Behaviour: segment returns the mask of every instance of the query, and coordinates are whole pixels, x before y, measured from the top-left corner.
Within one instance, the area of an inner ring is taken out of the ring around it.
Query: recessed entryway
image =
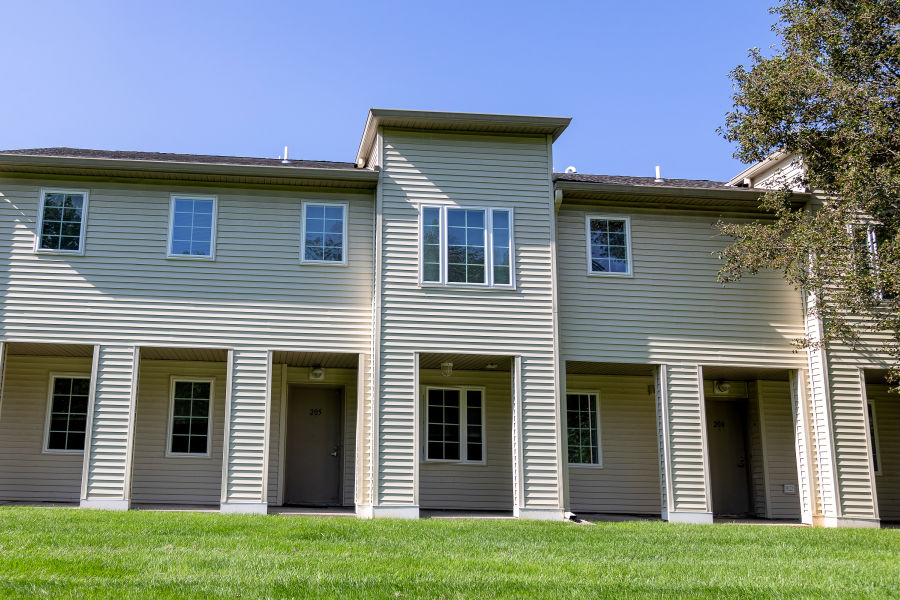
[[[343,389],[336,387],[290,385],[287,406],[285,442],[284,504],[304,506],[341,506],[342,456]]]
[[[706,406],[708,430],[709,464],[711,485],[712,505],[717,516],[748,516],[751,510],[750,495],[747,437],[747,405],[745,400],[739,399],[707,400]]]

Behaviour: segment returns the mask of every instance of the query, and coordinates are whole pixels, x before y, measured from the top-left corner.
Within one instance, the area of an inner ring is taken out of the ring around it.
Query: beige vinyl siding
[[[551,193],[549,145],[546,138],[409,132],[385,130],[381,190],[382,230],[381,305],[378,428],[379,445],[376,505],[415,505],[416,411],[413,377],[415,352],[439,352],[522,356],[522,453],[525,457],[522,507],[561,508],[557,441],[557,401],[554,348],[551,234]],[[418,206],[423,204],[514,208],[516,290],[418,287]]]
[[[883,521],[900,521],[900,395],[889,393],[889,386],[885,385],[867,384],[866,389],[868,400],[873,406],[876,428],[876,440],[880,462],[876,480],[879,515]]]
[[[747,443],[749,452],[751,512],[755,517],[766,518],[766,512],[765,462],[763,448],[763,429],[760,412],[760,401],[758,397],[755,383],[748,385],[749,391],[747,423],[748,436]]]
[[[567,374],[566,381],[568,390],[596,391],[599,395],[600,435],[602,467],[569,465],[568,472],[570,509],[575,512],[660,514],[660,487],[654,394],[648,392],[648,386],[653,386],[653,378],[630,376],[596,376]]]
[[[439,371],[423,370],[419,375],[421,407],[420,466],[419,496],[421,509],[498,510],[511,511],[513,507],[513,478],[511,433],[512,429],[512,402],[509,372],[454,371],[450,377],[443,377]],[[470,464],[458,462],[430,462],[425,460],[427,387],[452,387],[456,386],[483,387],[485,407],[485,464]]]
[[[288,367],[284,365],[273,365],[273,382],[270,427],[268,489],[269,504],[278,505],[283,503],[281,484],[283,456],[282,423],[285,405],[281,392],[282,370],[286,371],[287,393],[292,385],[309,386],[339,387],[343,390],[342,439],[342,505],[352,506],[354,502],[357,408],[357,369],[325,368],[325,381],[309,381],[309,368]],[[290,429],[285,429],[285,438],[291,435]]]
[[[93,394],[88,409],[88,431],[85,444],[86,459],[81,498],[103,500],[127,500],[129,496],[134,410],[139,363],[139,349],[133,346],[98,345],[94,351],[94,370],[91,385]]]
[[[669,364],[661,367],[661,376],[664,380],[665,393],[661,400],[663,414],[667,416],[664,439],[667,449],[668,462],[667,467],[668,504],[669,510],[679,512],[709,512],[710,508],[705,436],[705,417],[703,409],[700,366],[690,364]]]
[[[371,355],[361,353],[357,375],[358,380],[357,397],[356,446],[356,459],[354,463],[355,483],[354,503],[361,506],[372,505],[372,488],[373,476],[372,472],[374,447],[373,432],[373,414],[372,363]]]
[[[226,366],[224,362],[181,361],[171,360],[142,360],[141,365],[136,416],[132,492],[132,502],[136,504],[177,504],[218,505],[221,497],[222,471],[222,450],[225,418]],[[179,379],[214,378],[213,388],[214,394],[211,404],[212,417],[209,432],[212,439],[210,456],[166,456],[169,443],[171,390],[170,381],[173,376]]]
[[[821,490],[815,468],[815,449],[812,437],[812,429],[813,417],[809,396],[809,379],[808,372],[804,370],[789,371],[789,381],[795,450],[797,457],[798,483],[798,491],[802,521],[807,524],[812,524],[814,515],[821,515],[821,505],[817,502],[821,495]]]
[[[560,353],[563,360],[652,363],[687,362],[792,368],[804,366],[802,354],[795,353],[791,341],[803,335],[803,314],[800,294],[788,286],[776,272],[765,272],[724,287],[715,279],[722,262],[713,253],[726,247],[727,240],[716,235],[714,224],[719,216],[680,212],[623,211],[607,206],[591,207],[563,205],[558,217]],[[585,219],[589,215],[619,215],[631,217],[633,278],[587,275]]]
[[[186,187],[176,185],[138,185],[79,182],[77,187],[91,189],[84,256],[35,255],[33,251],[40,186],[67,187],[66,181],[18,181],[0,178],[0,194],[5,199],[0,209],[0,238],[9,250],[0,260],[0,283],[5,291],[2,314],[5,338],[48,342],[235,347],[260,345],[301,350],[362,352],[369,349],[371,334],[373,203],[371,194]],[[218,195],[218,218],[215,261],[166,259],[171,192]],[[349,266],[299,264],[301,203],[305,200],[349,202]]]
[[[44,436],[48,403],[48,393],[51,373],[72,373],[90,376],[92,364],[91,358],[8,355],[5,366],[5,382],[0,408],[0,500],[28,501],[79,502],[84,458],[82,453],[73,454],[43,453]]]
[[[759,381],[757,385],[759,411],[765,450],[767,491],[767,518],[799,520],[801,516],[797,466],[795,433],[791,409],[790,382],[774,381]],[[794,485],[795,493],[785,493],[784,485]]]
[[[230,503],[266,503],[267,467],[267,427],[269,420],[271,353],[266,351],[248,350],[229,351],[230,366],[226,385],[229,392],[226,401],[226,428],[227,434],[225,447],[222,501]]]

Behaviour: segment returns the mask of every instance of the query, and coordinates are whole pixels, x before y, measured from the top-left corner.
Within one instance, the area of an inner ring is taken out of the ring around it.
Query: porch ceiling
[[[437,353],[424,353],[420,355],[419,364],[420,369],[436,370],[441,368],[441,363],[448,362],[453,363],[453,371],[466,370],[510,371],[512,362],[510,356],[496,355],[448,354]],[[494,369],[486,369],[487,364],[495,364],[498,366]]]
[[[703,379],[709,380],[750,381],[756,380],[785,381],[789,380],[789,369],[767,368],[743,367],[717,366],[702,366]]]
[[[639,363],[615,363],[583,361],[566,361],[566,373],[574,375],[608,375],[631,376],[653,376],[654,365]]]
[[[141,347],[140,352],[142,359],[155,360],[201,361],[210,362],[223,362],[227,360],[227,350],[215,348],[201,348]]]
[[[868,384],[887,384],[886,380],[888,373],[888,369],[865,369],[864,372],[865,382]]]
[[[47,356],[70,357],[91,357],[93,354],[93,345],[68,344],[17,342],[9,342],[7,351],[8,355],[21,356]]]
[[[300,367],[345,368],[358,368],[359,362],[359,355],[351,353],[294,352],[292,351],[274,351],[272,359],[273,364],[284,364],[289,366]]]

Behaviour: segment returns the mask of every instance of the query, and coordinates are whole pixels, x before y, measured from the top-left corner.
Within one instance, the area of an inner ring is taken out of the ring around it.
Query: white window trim
[[[52,409],[53,393],[56,378],[70,378],[91,379],[91,373],[51,372],[49,376],[49,380],[43,434],[42,453],[47,454],[69,454],[76,455],[83,454],[85,450],[74,450],[52,449],[48,448]],[[91,421],[88,415],[86,422],[86,427]],[[88,438],[88,432],[85,430],[85,442]],[[90,408],[90,398],[89,400],[88,409]]]
[[[170,195],[170,204],[168,233],[166,245],[166,254],[167,258],[177,260],[185,260],[214,261],[216,254],[217,220],[218,206],[218,197],[214,195],[178,194],[174,193]],[[210,256],[175,254],[172,253],[172,245],[174,238],[174,225],[175,203],[176,199],[197,200],[212,200],[213,204],[210,247]]]
[[[64,188],[40,188],[40,194],[38,211],[37,228],[35,232],[34,253],[39,254],[81,256],[85,255],[86,235],[87,224],[88,218],[89,190]],[[84,200],[82,210],[82,218],[79,239],[79,250],[44,249],[40,247],[41,233],[43,228],[44,208],[45,198],[48,193],[79,194],[83,195]]]
[[[633,261],[631,223],[630,217],[621,215],[586,215],[585,220],[586,267],[588,276],[607,277],[622,277],[629,278],[633,277]],[[627,249],[627,271],[624,273],[596,272],[592,271],[591,266],[592,259],[591,254],[591,248],[590,225],[592,219],[599,219],[625,221],[625,226]]]
[[[166,458],[211,458],[211,452],[213,432],[213,412],[215,400],[215,377],[198,377],[170,375],[168,419],[165,452]],[[205,453],[175,452],[171,452],[171,447],[173,431],[174,407],[175,386],[176,382],[210,383],[210,392],[207,433],[207,448]]]
[[[423,434],[421,438],[423,442],[422,455],[422,463],[443,463],[487,466],[487,424],[485,420],[487,399],[485,386],[440,386],[432,385],[424,387],[424,405],[422,411]],[[460,459],[432,459],[428,457],[428,394],[429,390],[460,390]],[[467,401],[466,392],[472,390],[481,392],[482,454],[482,461],[472,461],[462,457],[467,456],[466,434],[467,422]]]
[[[601,400],[599,390],[567,389],[566,395],[572,394],[591,395],[595,397],[596,406],[595,407],[596,425],[597,431],[598,463],[574,463],[567,461],[569,467],[592,469],[603,469],[603,460],[602,441],[603,439],[601,425],[602,425],[601,416]],[[566,415],[565,442],[568,447],[568,422],[567,417],[568,413],[567,398],[566,399],[565,415]]]
[[[418,210],[418,223],[419,287],[441,287],[467,289],[487,289],[516,290],[515,232],[514,223],[515,212],[512,207],[442,205],[431,204],[420,204]],[[485,268],[486,272],[485,283],[465,283],[448,281],[447,239],[447,209],[480,210],[485,211]],[[424,250],[423,217],[425,208],[432,208],[440,210],[440,282],[424,281]],[[510,284],[494,284],[493,227],[493,214],[495,210],[509,212],[510,262]]]
[[[349,210],[349,203],[343,202],[315,201],[302,201],[300,233],[301,234],[299,259],[301,264],[321,265],[348,266],[349,242],[348,234]],[[342,261],[316,260],[311,260],[305,259],[305,252],[306,232],[305,228],[307,207],[311,205],[315,206],[334,207],[338,206],[342,207],[343,212],[342,225],[342,238],[343,242],[342,255]]]
[[[875,470],[875,475],[878,476],[882,475],[882,458],[880,454],[880,445],[878,439],[878,426],[877,421],[876,408],[874,404],[871,400],[867,400],[867,404],[871,415],[871,425],[870,430],[872,433],[871,446],[871,450],[873,454],[874,462],[878,464]]]

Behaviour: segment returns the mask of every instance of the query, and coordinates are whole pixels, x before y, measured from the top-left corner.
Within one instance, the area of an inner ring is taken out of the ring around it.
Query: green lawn
[[[900,530],[838,530],[730,525],[698,526],[643,522],[579,525],[568,523],[469,520],[361,521],[353,519],[144,512],[115,513],[57,508],[0,507],[0,596],[44,598],[434,598],[720,598],[900,598]]]

